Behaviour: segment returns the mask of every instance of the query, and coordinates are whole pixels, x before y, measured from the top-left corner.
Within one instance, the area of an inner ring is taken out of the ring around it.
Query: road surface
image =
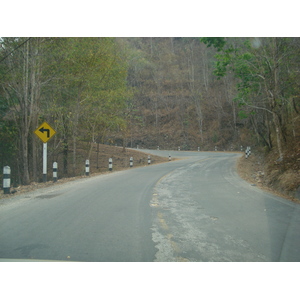
[[[190,261],[194,262],[221,261],[300,261],[300,212],[299,205],[265,192],[241,179],[234,168],[239,153],[166,151],[144,150],[152,154],[184,158],[165,163],[104,174],[42,189],[7,199],[0,206],[0,257],[1,261],[19,259],[23,260],[88,261],[128,262],[135,261]]]

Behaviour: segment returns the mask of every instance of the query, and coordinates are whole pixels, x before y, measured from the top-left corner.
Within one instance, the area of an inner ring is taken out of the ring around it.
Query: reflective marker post
[[[133,167],[133,157],[130,157],[130,167]]]
[[[10,178],[11,170],[9,166],[4,166],[3,171],[3,186],[4,194],[10,194]]]
[[[251,154],[251,148],[248,146],[245,151],[245,157],[248,158]]]
[[[112,158],[109,158],[109,171],[112,171],[112,166],[113,168],[112,163]]]
[[[53,162],[53,181],[56,182],[57,182],[57,169],[58,165],[57,162]]]
[[[89,167],[89,160],[86,160],[85,165],[85,175],[88,176],[89,176],[89,170],[90,172]]]

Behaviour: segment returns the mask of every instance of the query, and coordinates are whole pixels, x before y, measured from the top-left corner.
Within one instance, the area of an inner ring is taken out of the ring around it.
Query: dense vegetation
[[[75,175],[78,162],[78,147],[85,144],[86,158],[90,156],[94,142],[116,144],[129,147],[158,147],[166,149],[198,150],[212,150],[217,146],[219,150],[239,150],[241,146],[262,147],[266,152],[275,151],[280,161],[284,161],[286,148],[296,148],[299,142],[300,38],[144,38],[1,38],[0,54],[0,165],[10,165],[15,171],[15,180],[24,184],[40,179],[42,142],[32,133],[44,119],[55,128],[57,133],[48,143],[49,156],[54,160],[61,156],[65,176]]]

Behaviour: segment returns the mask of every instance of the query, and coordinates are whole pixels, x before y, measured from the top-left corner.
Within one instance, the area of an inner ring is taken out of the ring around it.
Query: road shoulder
[[[253,154],[247,159],[243,156],[237,159],[236,167],[238,175],[243,179],[251,184],[251,185],[256,186],[263,190],[291,201],[300,204],[300,200],[291,195],[286,192],[278,190],[275,185],[267,185],[265,178],[266,177],[264,163],[262,157],[256,154]]]

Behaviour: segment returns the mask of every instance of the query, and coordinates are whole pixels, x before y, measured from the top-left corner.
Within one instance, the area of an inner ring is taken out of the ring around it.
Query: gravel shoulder
[[[240,157],[237,161],[236,167],[238,172],[239,176],[251,184],[257,186],[262,189],[266,191],[274,194],[281,197],[300,204],[300,199],[296,198],[293,193],[288,190],[284,190],[282,187],[282,183],[272,183],[271,177],[273,172],[268,172],[264,161],[262,156],[258,154],[253,154],[248,158],[246,160],[245,156]]]

